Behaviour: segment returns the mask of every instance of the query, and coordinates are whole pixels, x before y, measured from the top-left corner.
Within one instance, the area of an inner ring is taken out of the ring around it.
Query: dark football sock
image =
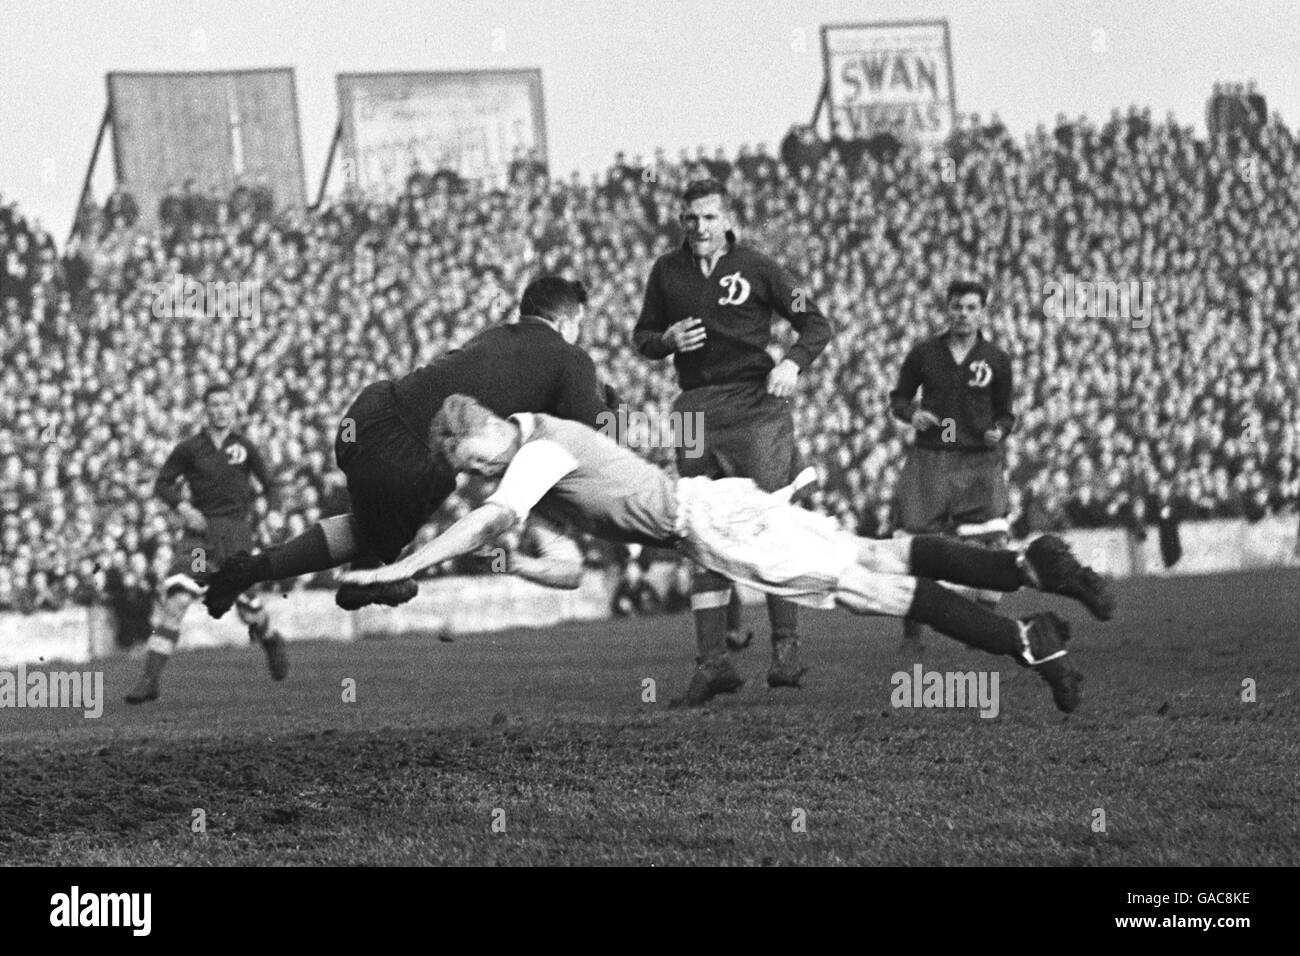
[[[965,644],[993,654],[1014,656],[1020,651],[1019,624],[1016,620],[1002,617],[978,604],[931,580],[921,578],[917,580],[912,603],[907,612],[908,619],[923,623],[948,636]]]
[[[144,670],[144,680],[157,681],[168,662],[179,640],[180,633],[178,628],[167,626],[154,626],[146,645],[147,649]]]
[[[171,655],[154,650],[147,650],[143,676],[144,681],[158,681],[169,660]]]
[[[727,607],[726,622],[726,629],[728,633],[739,633],[743,623],[743,611],[738,588],[733,588],[730,600]]]
[[[716,660],[726,656],[725,631],[732,588],[731,582],[721,575],[697,567],[693,576],[691,600],[697,640],[697,654],[701,661]]]
[[[254,570],[259,581],[286,579],[330,569],[341,564],[331,556],[326,534],[317,523],[301,534],[278,546],[270,548],[261,554]]]
[[[1010,551],[997,551],[936,535],[921,535],[912,539],[909,557],[909,573],[916,577],[940,580],[981,589],[1005,592],[1017,591],[1022,585],[1016,552]]]
[[[774,595],[767,595],[767,604],[772,638],[773,642],[788,638],[796,638],[798,634],[798,605],[790,601]]]

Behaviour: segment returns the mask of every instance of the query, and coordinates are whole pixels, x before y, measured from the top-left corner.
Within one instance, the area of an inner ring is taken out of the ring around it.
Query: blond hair
[[[456,451],[463,440],[483,429],[494,416],[492,412],[470,396],[462,394],[454,394],[445,399],[441,407],[431,422],[429,430],[429,445],[434,452],[440,454],[450,463],[454,464]]]

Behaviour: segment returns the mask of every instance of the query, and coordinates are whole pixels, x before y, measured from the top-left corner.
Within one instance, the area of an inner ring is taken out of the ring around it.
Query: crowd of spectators
[[[801,451],[823,479],[810,504],[866,535],[890,534],[889,505],[910,433],[889,416],[887,395],[907,348],[945,322],[938,293],[955,276],[981,276],[992,289],[988,333],[1014,357],[1018,424],[1006,452],[1017,533],[1114,524],[1140,530],[1162,518],[1245,517],[1295,511],[1300,487],[1300,142],[1276,117],[1254,135],[1196,139],[1188,127],[1135,110],[1100,123],[1062,118],[1018,141],[997,121],[967,117],[940,155],[823,141],[799,131],[774,155],[763,149],[617,159],[603,176],[550,177],[536,164],[521,166],[505,188],[420,173],[387,202],[346,194],[309,212],[276,210],[257,190],[229,198],[168,195],[156,226],[140,228],[135,201],[119,189],[58,256],[49,236],[0,203],[0,609],[35,609],[96,601],[106,589],[145,589],[170,560],[176,524],[149,489],[171,445],[196,428],[201,394],[215,379],[231,380],[247,416],[241,429],[262,449],[278,483],[277,508],[257,507],[263,538],[278,541],[347,506],[332,450],[337,419],[363,385],[425,363],[511,313],[518,289],[539,273],[560,271],[585,280],[592,295],[583,344],[631,410],[667,410],[675,391],[672,368],[637,355],[630,342],[651,261],[681,239],[675,219],[682,184],[703,174],[728,182],[744,238],[769,251],[798,276],[836,326],[836,338],[800,382],[795,408]],[[1073,279],[1151,282],[1151,311],[1143,323],[1119,317],[1069,317],[1046,308],[1047,285]],[[202,283],[255,282],[257,309],[159,314],[156,295],[179,275]],[[667,467],[671,449],[646,450]]]

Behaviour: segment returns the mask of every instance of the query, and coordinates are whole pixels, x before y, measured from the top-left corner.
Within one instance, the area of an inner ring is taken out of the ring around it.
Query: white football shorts
[[[787,494],[762,492],[749,478],[679,478],[677,488],[677,527],[680,550],[697,563],[728,578],[806,606],[828,608],[835,605],[834,594],[839,581],[857,559],[857,542],[830,518],[789,504]]]

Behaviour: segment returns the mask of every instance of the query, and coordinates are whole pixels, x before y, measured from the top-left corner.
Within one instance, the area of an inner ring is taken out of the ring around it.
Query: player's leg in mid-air
[[[1006,549],[1010,540],[1010,499],[1001,451],[996,448],[984,452],[959,455],[950,481],[949,506],[956,537],[965,542],[996,550]],[[983,591],[976,599],[990,608],[996,608],[1001,596],[997,591]]]
[[[925,623],[940,633],[991,654],[1013,657],[1020,665],[1033,668],[1049,685],[1057,708],[1072,713],[1080,703],[1082,675],[1068,662],[1065,645],[1070,635],[1068,624],[1052,612],[1041,613],[1018,620],[1004,617],[932,579],[871,571],[861,565],[854,565],[842,575],[835,590],[835,602],[857,614],[904,616]]]
[[[733,480],[708,483],[688,480],[679,484],[679,498],[687,533],[682,548],[700,562],[727,576],[817,607],[836,603],[856,613],[911,617],[957,640],[991,653],[1008,655],[1037,670],[1051,686],[1057,706],[1068,711],[1078,706],[1080,677],[1065,660],[1066,624],[1053,614],[1041,614],[1019,621],[1002,617],[952,589],[936,583],[940,580],[973,589],[1010,592],[1026,586],[1075,598],[1101,620],[1109,619],[1116,609],[1113,595],[1102,577],[1077,562],[1064,541],[1051,535],[1036,540],[1024,552],[994,551],[938,536],[874,541],[842,532],[830,519],[782,503],[753,489],[748,483]]]
[[[378,382],[363,390],[340,422],[335,444],[336,462],[347,477],[352,512],[322,520],[288,542],[256,554],[236,554],[210,581],[205,603],[214,618],[225,614],[241,593],[258,582],[284,580],[349,564],[368,568],[394,559],[413,539],[429,517],[455,488],[455,477],[442,471],[422,441],[402,422],[391,399],[391,382]],[[342,585],[335,600],[347,611],[373,603],[393,605],[409,600],[418,589],[413,580],[380,585]]]
[[[1033,668],[1049,685],[1058,708],[1069,713],[1078,707],[1082,677],[1066,658],[1066,644],[1070,636],[1068,624],[1050,611],[1016,621],[996,614],[984,601],[970,598],[938,583],[942,581],[974,589],[976,595],[1008,593],[1026,587],[1067,596],[1079,601],[1099,620],[1109,620],[1115,612],[1115,598],[1105,579],[1077,561],[1063,539],[1050,535],[1035,540],[1023,553],[994,549],[934,535],[881,542],[858,538],[858,560],[836,582],[835,601],[856,613],[902,615],[930,626],[941,633],[986,652],[1013,657],[1021,665]]]
[[[436,456],[431,455],[423,436],[417,435],[400,415],[391,382],[378,382],[363,391],[346,414],[335,441],[336,461],[347,478],[356,553],[349,558],[353,568],[368,568],[391,562],[410,544],[431,517],[456,488],[456,477]],[[342,584],[336,595],[336,603],[345,610],[354,610],[372,603],[391,605],[408,601],[418,588],[412,580],[395,584],[362,586]]]
[[[133,704],[156,700],[160,692],[160,678],[178,643],[183,619],[193,601],[204,596],[203,581],[232,554],[252,546],[252,532],[247,520],[208,516],[205,534],[199,535],[188,532],[183,536],[173,564],[162,584],[153,615],[151,633],[146,646],[146,658],[142,675],[124,700]],[[278,681],[288,676],[289,662],[283,636],[270,626],[269,616],[259,597],[250,594],[239,597],[239,616],[248,628],[250,640],[263,648],[272,678]]]
[[[958,525],[956,535],[957,539],[962,542],[994,551],[1002,551],[1010,548],[1010,535],[1009,524],[1006,519],[996,519],[993,521],[976,525]],[[995,591],[985,590],[975,596],[980,603],[991,609],[996,608],[1001,601],[1001,594]]]
[[[995,549],[942,536],[928,536],[880,541],[855,537],[858,564],[872,571],[902,574],[942,581],[972,589],[976,595],[986,592],[1008,593],[1025,588],[1066,596],[1080,602],[1098,620],[1109,621],[1116,611],[1116,599],[1108,581],[1093,569],[1080,563],[1062,538],[1048,534],[1035,539],[1021,552],[1008,549]]]
[[[942,534],[954,535],[961,540],[995,549],[1005,548],[1009,542],[1009,500],[1000,452],[992,449],[980,452],[940,451],[913,447],[901,474],[895,500],[895,513],[899,537]],[[924,624],[911,618],[904,618],[902,651],[915,655],[923,650]],[[990,609],[996,607],[1000,597],[996,591],[985,591],[973,596]]]
[[[259,552],[241,551],[231,556],[218,571],[209,577],[204,603],[212,617],[220,618],[236,605],[244,592],[260,583],[286,580],[335,568],[353,561],[363,562],[367,553],[354,515],[350,513],[323,519],[290,540]]]

